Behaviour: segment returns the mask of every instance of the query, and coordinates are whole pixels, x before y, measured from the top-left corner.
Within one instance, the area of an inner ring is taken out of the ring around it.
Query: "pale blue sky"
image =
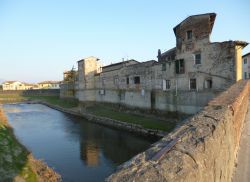
[[[215,12],[217,16],[211,38],[212,41],[241,40],[250,42],[250,0],[201,0],[177,1],[155,0],[75,0],[0,0],[0,79],[11,80],[17,80],[31,82],[37,82],[45,80],[61,80],[63,71],[71,68],[78,60],[92,55],[100,58],[104,65],[121,61],[124,58],[135,59],[139,61],[145,61],[156,58],[158,48],[165,50],[169,49],[175,46],[175,37],[172,28],[188,16],[196,14]],[[242,53],[250,52],[249,45]]]

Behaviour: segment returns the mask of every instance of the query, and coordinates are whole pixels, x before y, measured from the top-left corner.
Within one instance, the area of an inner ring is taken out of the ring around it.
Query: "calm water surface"
[[[63,181],[72,182],[87,181],[102,181],[114,171],[116,167],[149,147],[155,140],[151,140],[136,136],[133,135],[127,132],[113,129],[92,123],[78,117],[74,117],[39,104],[5,104],[4,108],[9,120],[9,122],[14,129],[14,133],[21,143],[25,145],[33,154],[37,159],[43,159],[51,167],[61,174]]]

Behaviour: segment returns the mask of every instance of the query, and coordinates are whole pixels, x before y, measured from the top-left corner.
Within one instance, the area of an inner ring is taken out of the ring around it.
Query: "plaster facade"
[[[173,29],[176,37],[176,47],[162,53],[159,49],[158,54],[158,61],[152,60],[144,62],[138,62],[134,60],[129,60],[103,67],[102,68],[98,58],[91,57],[78,61],[78,78],[76,84],[76,98],[80,101],[88,101],[107,102],[121,104],[131,107],[137,107],[147,109],[156,109],[166,111],[177,111],[187,113],[194,113],[198,111],[211,99],[220,91],[227,89],[229,86],[242,79],[242,70],[241,51],[247,44],[246,42],[238,41],[210,42],[210,37],[216,16],[216,13],[210,13],[191,16],[184,20]]]

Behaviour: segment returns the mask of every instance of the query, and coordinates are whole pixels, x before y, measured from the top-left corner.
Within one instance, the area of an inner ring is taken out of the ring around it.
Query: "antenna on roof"
[[[73,64],[71,71],[74,71],[75,69]]]

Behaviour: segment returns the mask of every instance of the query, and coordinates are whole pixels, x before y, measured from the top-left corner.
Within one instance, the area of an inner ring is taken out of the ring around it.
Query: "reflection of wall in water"
[[[88,166],[95,166],[99,165],[99,153],[100,151],[98,146],[94,143],[90,141],[86,142],[81,142],[81,158],[85,163]]]

